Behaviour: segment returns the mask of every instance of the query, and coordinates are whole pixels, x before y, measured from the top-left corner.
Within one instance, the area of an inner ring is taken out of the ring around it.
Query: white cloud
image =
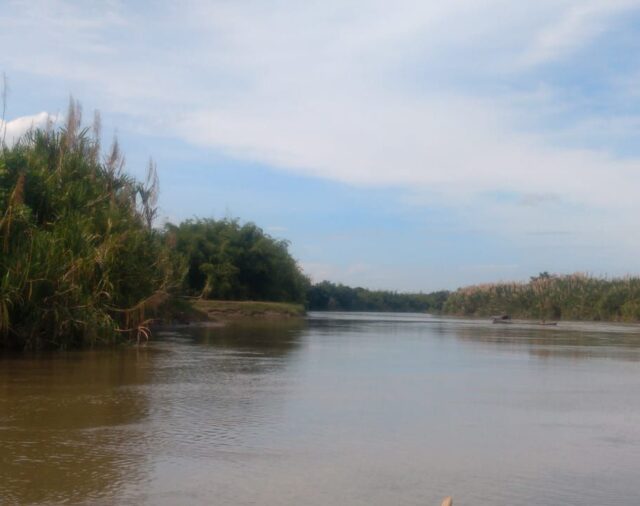
[[[526,3],[501,0],[399,1],[329,0],[324,2],[264,1],[158,3],[152,11],[137,8],[134,3],[113,1],[86,9],[81,2],[11,3],[0,18],[0,40],[7,73],[18,72],[71,83],[79,99],[88,94],[105,109],[126,115],[151,134],[158,133],[293,172],[359,185],[392,186],[440,196],[448,206],[478,204],[468,220],[497,222],[512,234],[561,220],[558,208],[545,214],[540,208],[562,205],[580,207],[562,226],[587,232],[591,224],[610,225],[619,240],[640,210],[640,160],[578,142],[586,134],[574,129],[573,147],[561,147],[566,130],[522,131],[521,126],[566,106],[566,95],[556,95],[534,71],[543,64],[559,60],[571,65],[571,57],[611,30],[620,17],[640,5],[633,0],[542,0]],[[486,195],[504,192],[524,195],[519,203],[488,205]],[[508,84],[522,72],[532,96]],[[597,133],[602,123],[578,119],[581,127]]]
[[[3,122],[0,118],[0,139],[4,139],[7,145],[11,146],[32,128],[44,128],[49,122],[54,123],[57,118],[45,112],[40,112],[40,113],[33,115],[19,117],[9,121]]]

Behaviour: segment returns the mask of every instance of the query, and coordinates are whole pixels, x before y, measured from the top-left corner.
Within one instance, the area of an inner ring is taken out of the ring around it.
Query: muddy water
[[[164,331],[144,348],[0,357],[0,504],[70,504],[363,505],[429,505],[452,493],[457,505],[583,505],[640,505],[640,330],[634,326],[563,324],[556,328],[490,324],[480,321],[431,318],[420,315],[318,313],[301,322],[237,324],[226,328],[178,328]]]

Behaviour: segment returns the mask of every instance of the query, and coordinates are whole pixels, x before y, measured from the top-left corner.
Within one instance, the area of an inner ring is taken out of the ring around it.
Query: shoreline
[[[246,319],[275,320],[305,317],[306,313],[304,306],[300,304],[277,302],[253,301],[228,301],[214,300],[194,299],[189,301],[191,311],[186,316],[184,323],[205,325],[218,324],[222,325],[226,322]]]

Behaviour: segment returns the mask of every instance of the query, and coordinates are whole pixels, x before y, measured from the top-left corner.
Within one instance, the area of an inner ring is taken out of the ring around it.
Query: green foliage
[[[65,127],[31,131],[12,147],[2,146],[0,164],[0,347],[40,348],[77,346],[99,342],[116,342],[125,338],[146,337],[148,312],[163,302],[165,295],[181,277],[181,263],[166,245],[163,236],[150,227],[157,184],[154,174],[150,174],[151,185],[141,184],[122,172],[123,160],[116,142],[107,156],[101,158],[98,121],[93,132],[81,127],[80,108],[72,100]]]
[[[358,287],[354,288],[325,281],[310,287],[307,294],[309,310],[369,311],[421,312],[427,311],[440,312],[449,292],[443,291],[426,294],[421,293],[409,294],[386,291],[375,291]]]
[[[177,226],[167,225],[166,233],[175,242],[176,248],[186,258],[188,269],[184,288],[187,293],[207,299],[304,302],[307,288],[309,283],[288,251],[288,242],[274,239],[253,223],[242,224],[237,220],[226,219],[222,220],[202,219],[186,221]]]
[[[213,300],[198,299],[193,302],[193,308],[201,313],[214,318],[221,316],[224,318],[248,318],[263,317],[267,318],[272,317],[299,317],[305,314],[304,306],[301,304],[277,302],[253,301],[235,301]]]
[[[640,321],[640,278],[602,279],[580,274],[560,276],[543,273],[526,283],[505,283],[478,285],[459,289],[451,294],[444,305],[444,313],[473,316],[486,316],[498,314],[509,314],[515,317],[541,319]]]

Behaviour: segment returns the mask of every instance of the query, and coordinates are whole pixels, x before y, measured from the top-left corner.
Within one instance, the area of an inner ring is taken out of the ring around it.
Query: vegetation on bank
[[[115,342],[122,339],[148,337],[148,314],[159,307],[182,279],[182,263],[166,245],[164,236],[152,228],[158,185],[154,168],[150,163],[147,182],[140,182],[123,173],[124,160],[116,141],[105,156],[101,151],[99,118],[91,129],[82,128],[80,107],[71,100],[65,126],[31,131],[12,147],[1,146],[0,169],[0,347],[70,347],[86,343]]]
[[[279,318],[302,317],[305,313],[304,305],[300,304],[277,302],[253,301],[235,301],[213,300],[197,299],[193,301],[193,308],[210,319],[262,318]]]
[[[270,306],[266,309],[255,302],[242,304],[242,314],[299,315],[310,283],[288,251],[288,243],[271,237],[252,223],[241,224],[236,220],[192,220],[176,225],[168,224],[162,231],[152,227],[157,214],[158,182],[154,164],[150,161],[146,181],[139,181],[124,173],[124,159],[116,140],[105,154],[102,150],[98,115],[91,129],[82,126],[80,105],[71,100],[65,126],[31,130],[12,146],[0,144],[0,348],[64,348],[148,338],[150,324],[159,318],[177,320],[197,313],[183,295],[220,299],[296,302],[298,306]],[[228,306],[221,312],[232,313]]]
[[[442,291],[427,293],[402,293],[379,290],[370,290],[360,287],[354,288],[340,284],[335,284],[327,281],[323,281],[310,287],[307,293],[308,308],[313,310],[364,311],[415,312],[440,312],[450,292]]]
[[[486,316],[498,314],[509,314],[517,318],[556,320],[625,321],[640,321],[640,278],[632,277],[613,279],[597,278],[583,274],[563,275],[552,275],[545,272],[525,283],[504,283],[477,285],[459,289],[451,293],[444,304],[443,311],[448,314],[471,316]]]
[[[311,310],[418,312],[427,312],[461,316],[480,317],[507,314],[515,318],[538,320],[567,320],[640,322],[640,277],[612,278],[599,278],[583,274],[555,275],[544,272],[526,282],[508,282],[477,285],[460,288],[452,292],[442,291],[415,294],[368,290],[363,288],[354,288],[325,281],[310,286],[307,295],[307,307]]]

